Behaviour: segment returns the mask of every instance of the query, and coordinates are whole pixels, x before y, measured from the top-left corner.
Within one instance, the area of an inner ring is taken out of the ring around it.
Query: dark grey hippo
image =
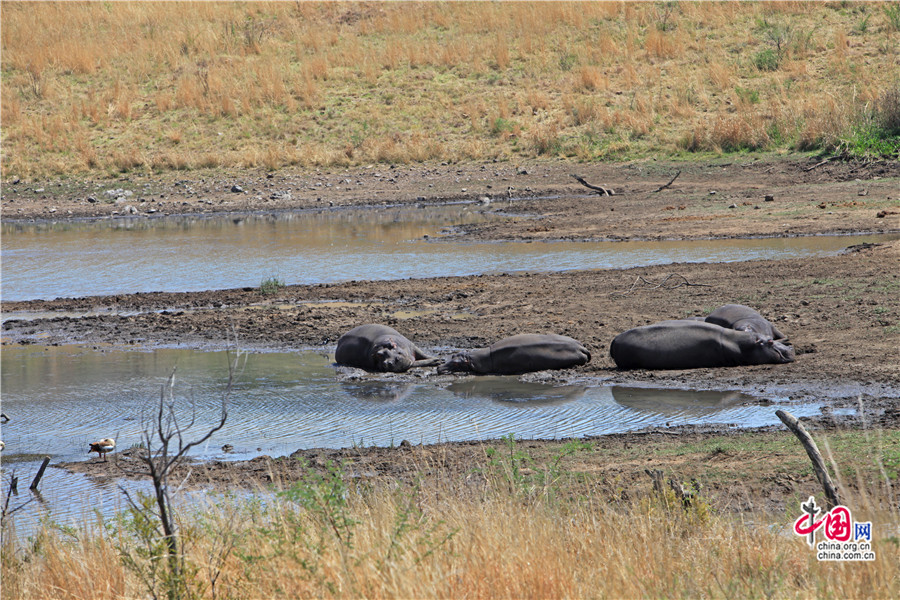
[[[479,374],[494,374],[507,375],[554,369],[562,369],[585,364],[591,359],[590,352],[579,342],[570,337],[553,334],[521,334],[502,339],[489,347],[456,354],[437,368],[439,374],[455,372],[469,372]]]
[[[615,337],[610,346],[611,355],[619,369],[676,369],[705,368],[792,362],[794,358],[793,348],[755,332],[734,330],[710,323],[691,320],[678,320],[659,323],[627,330]]]
[[[737,304],[726,304],[714,310],[705,318],[706,322],[715,324],[730,329],[755,332],[761,335],[777,340],[786,339],[785,335],[780,332],[775,326],[756,311],[748,306]]]
[[[342,335],[338,340],[335,356],[336,363],[378,372],[404,372],[413,367],[422,367],[440,364],[441,359],[427,355],[412,342],[391,327],[375,324],[360,325]]]

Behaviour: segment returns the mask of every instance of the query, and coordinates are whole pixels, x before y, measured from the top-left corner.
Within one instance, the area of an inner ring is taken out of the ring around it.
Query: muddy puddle
[[[262,455],[283,456],[302,448],[334,448],[399,445],[404,439],[414,444],[493,439],[512,434],[521,439],[555,439],[621,432],[649,427],[716,423],[736,427],[754,427],[778,423],[774,413],[784,399],[772,398],[772,405],[744,393],[608,386],[594,380],[547,383],[540,378],[438,376],[432,370],[411,374],[375,375],[333,366],[333,356],[314,352],[276,353],[250,353],[228,402],[227,425],[191,455],[197,458],[247,459]],[[103,437],[115,437],[118,451],[137,445],[169,376],[175,368],[174,393],[183,423],[195,417],[194,433],[199,436],[217,420],[228,372],[228,356],[223,352],[160,348],[152,351],[100,350],[75,346],[41,347],[4,347],[2,375],[3,411],[12,419],[2,427],[4,488],[11,473],[18,473],[20,493],[12,502],[29,502],[18,514],[19,529],[26,531],[48,514],[59,523],[82,523],[95,507],[106,515],[124,508],[121,489],[57,469],[48,469],[39,497],[31,498],[27,487],[43,456],[51,456],[52,463],[89,459],[88,443]],[[797,417],[818,414],[820,403],[789,406]]]
[[[323,210],[207,217],[125,218],[113,220],[2,224],[3,298],[10,301],[158,291],[196,291],[259,286],[262,281],[274,277],[287,284],[311,284],[358,280],[381,280],[471,275],[482,273],[622,268],[679,262],[727,262],[831,255],[852,244],[898,239],[897,235],[844,236],[649,242],[507,242],[473,243],[452,235],[459,227],[505,217],[472,204],[439,207]]]

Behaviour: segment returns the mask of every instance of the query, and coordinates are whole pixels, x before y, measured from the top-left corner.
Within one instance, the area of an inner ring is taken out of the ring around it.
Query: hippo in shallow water
[[[795,352],[791,347],[755,332],[729,329],[711,323],[688,320],[662,322],[628,330],[615,337],[610,346],[611,355],[619,369],[675,369],[704,368],[793,362]]]
[[[705,318],[706,322],[735,330],[750,331],[777,340],[787,339],[775,326],[756,311],[748,306],[737,304],[726,304],[714,310]]]
[[[441,359],[427,355],[412,342],[391,327],[375,324],[360,325],[342,335],[337,344],[335,359],[336,363],[378,372],[404,372],[411,368],[438,365]]]
[[[496,374],[507,375],[554,369],[562,369],[585,364],[591,359],[590,352],[578,341],[566,336],[551,334],[521,334],[502,339],[489,347],[455,354],[437,369],[439,374],[455,372],[469,372],[479,374]]]

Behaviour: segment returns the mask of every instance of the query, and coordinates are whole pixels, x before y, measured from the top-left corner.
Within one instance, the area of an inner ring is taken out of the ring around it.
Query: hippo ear
[[[390,346],[392,348],[397,348],[397,344],[393,337],[389,338]]]

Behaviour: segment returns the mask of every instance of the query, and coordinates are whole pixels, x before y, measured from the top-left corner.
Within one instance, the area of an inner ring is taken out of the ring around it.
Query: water
[[[282,456],[301,448],[399,445],[402,440],[418,443],[494,439],[513,433],[517,438],[552,439],[598,435],[655,426],[714,423],[751,427],[778,423],[774,407],[746,403],[755,399],[739,392],[644,389],[580,383],[561,385],[523,382],[513,376],[419,377],[408,374],[366,374],[333,366],[333,356],[310,352],[251,354],[229,400],[227,424],[209,442],[190,453],[197,458],[246,459],[262,455]],[[0,384],[3,390],[3,410],[12,420],[2,426],[4,487],[12,469],[19,473],[22,499],[43,455],[51,456],[52,463],[88,459],[88,443],[103,437],[115,437],[119,451],[139,443],[169,375],[176,366],[174,392],[184,421],[195,415],[197,425],[186,433],[189,440],[202,435],[218,420],[228,368],[227,353],[180,349],[98,351],[76,346],[44,347],[4,347]],[[93,506],[108,514],[123,507],[119,489],[50,467],[41,484],[42,500],[31,502],[17,517],[25,531],[48,513],[59,522],[83,523]],[[817,414],[820,404],[790,405],[790,411],[798,417]],[[227,454],[221,447],[231,444],[235,450]],[[145,484],[127,483],[137,489]]]
[[[255,286],[273,275],[288,284],[329,283],[352,280],[379,280],[451,276],[530,270],[554,271],[597,268],[620,268],[677,262],[725,262],[834,254],[848,245],[900,236],[845,236],[702,241],[630,242],[472,243],[441,235],[459,226],[500,218],[467,204],[441,207],[302,211],[250,216],[136,218],[83,222],[2,225],[2,293],[6,301],[161,291],[193,291]]]

